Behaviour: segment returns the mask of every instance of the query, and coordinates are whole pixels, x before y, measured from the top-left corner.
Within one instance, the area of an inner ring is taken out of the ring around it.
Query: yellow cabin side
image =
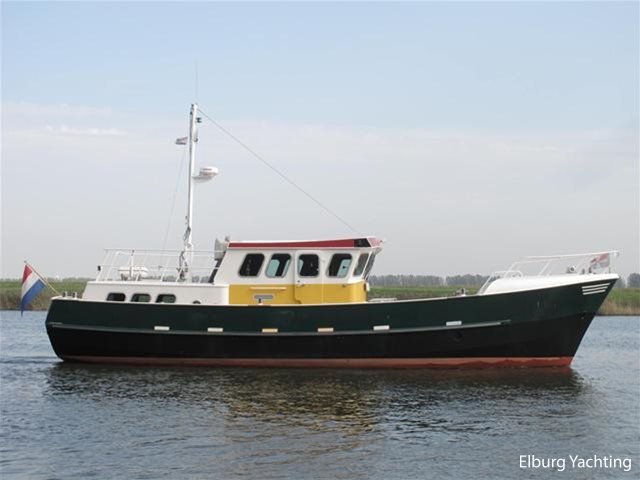
[[[253,304],[257,303],[272,304],[307,304],[330,303],[356,303],[366,301],[366,281],[361,281],[350,284],[304,284],[300,285],[282,284],[257,284],[253,285],[233,284],[229,285],[229,304]]]

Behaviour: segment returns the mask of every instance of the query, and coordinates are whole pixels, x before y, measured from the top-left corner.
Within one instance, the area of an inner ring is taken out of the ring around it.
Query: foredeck
[[[613,262],[619,255],[619,251],[606,251],[566,255],[542,256],[531,256],[519,261],[514,262],[507,270],[494,272],[487,280],[477,293],[480,295],[491,293],[531,289],[585,282],[601,276],[610,280],[618,277],[612,273]]]

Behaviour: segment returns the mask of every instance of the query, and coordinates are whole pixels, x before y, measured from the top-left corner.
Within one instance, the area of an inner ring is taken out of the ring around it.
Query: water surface
[[[640,320],[636,317],[596,317],[570,369],[406,370],[358,370],[226,369],[162,367],[98,366],[62,363],[53,355],[44,327],[45,312],[26,312],[22,319],[18,313],[4,311],[0,323],[2,441],[0,445],[0,476],[5,479],[129,478],[133,479],[270,478],[372,479],[485,478],[638,478],[640,455]],[[631,458],[632,469],[571,469],[569,455]],[[567,458],[566,470],[519,468],[519,455]]]

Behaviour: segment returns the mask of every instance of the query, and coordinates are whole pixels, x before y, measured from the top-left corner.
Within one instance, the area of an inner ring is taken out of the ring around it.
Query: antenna
[[[197,105],[198,101],[198,63],[196,59],[195,64],[195,102]]]

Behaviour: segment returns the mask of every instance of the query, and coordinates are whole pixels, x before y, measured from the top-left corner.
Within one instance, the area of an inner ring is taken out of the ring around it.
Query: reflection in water
[[[377,424],[394,420],[398,427],[440,430],[474,430],[475,422],[461,424],[455,410],[469,411],[469,402],[492,404],[496,406],[531,402],[540,399],[562,405],[579,406],[582,392],[590,387],[573,369],[390,370],[327,370],[160,368],[91,365],[56,363],[48,370],[46,394],[51,395],[66,395],[102,402],[113,400],[152,400],[157,406],[170,405],[177,407],[205,409],[230,421],[243,418],[312,428],[333,427],[332,422],[349,425],[349,429],[361,432],[370,430]],[[488,428],[484,419],[477,419],[484,430]]]
[[[362,370],[324,369],[269,369],[227,368],[213,369],[197,367],[146,367],[55,362],[50,365],[47,376],[49,393],[53,395],[72,393],[99,397],[181,399],[186,402],[212,398],[211,392],[216,392],[215,400],[220,399],[217,395],[224,391],[226,397],[234,402],[249,399],[254,402],[258,396],[270,400],[289,395],[299,396],[300,404],[310,408],[322,404],[315,400],[328,394],[337,401],[343,397],[385,391],[392,392],[398,389],[415,394],[434,392],[459,392],[470,388],[487,392],[547,394],[555,392],[578,393],[588,385],[573,368],[470,369]]]
[[[535,418],[542,405],[547,415],[553,415],[546,405],[553,404],[559,415],[574,416],[583,409],[584,397],[590,386],[572,369],[404,370],[317,370],[158,368],[86,365],[57,363],[49,367],[45,395],[58,403],[62,397],[88,403],[90,410],[117,411],[116,416],[128,418],[132,424],[143,424],[151,433],[133,447],[167,448],[166,442],[184,444],[186,453],[201,449],[222,453],[226,465],[223,477],[243,475],[264,477],[282,470],[308,467],[321,470],[328,458],[335,465],[331,478],[371,478],[371,467],[394,476],[401,462],[424,462],[429,455],[442,458],[454,444],[474,443],[483,444],[491,437],[500,438],[511,435],[514,423],[521,424],[523,430],[536,435],[556,435],[557,421],[539,423]],[[402,445],[403,458],[388,459],[388,443]],[[355,457],[363,460],[355,471],[352,466]],[[459,468],[468,468],[463,455]],[[137,405],[145,405],[141,412]]]

